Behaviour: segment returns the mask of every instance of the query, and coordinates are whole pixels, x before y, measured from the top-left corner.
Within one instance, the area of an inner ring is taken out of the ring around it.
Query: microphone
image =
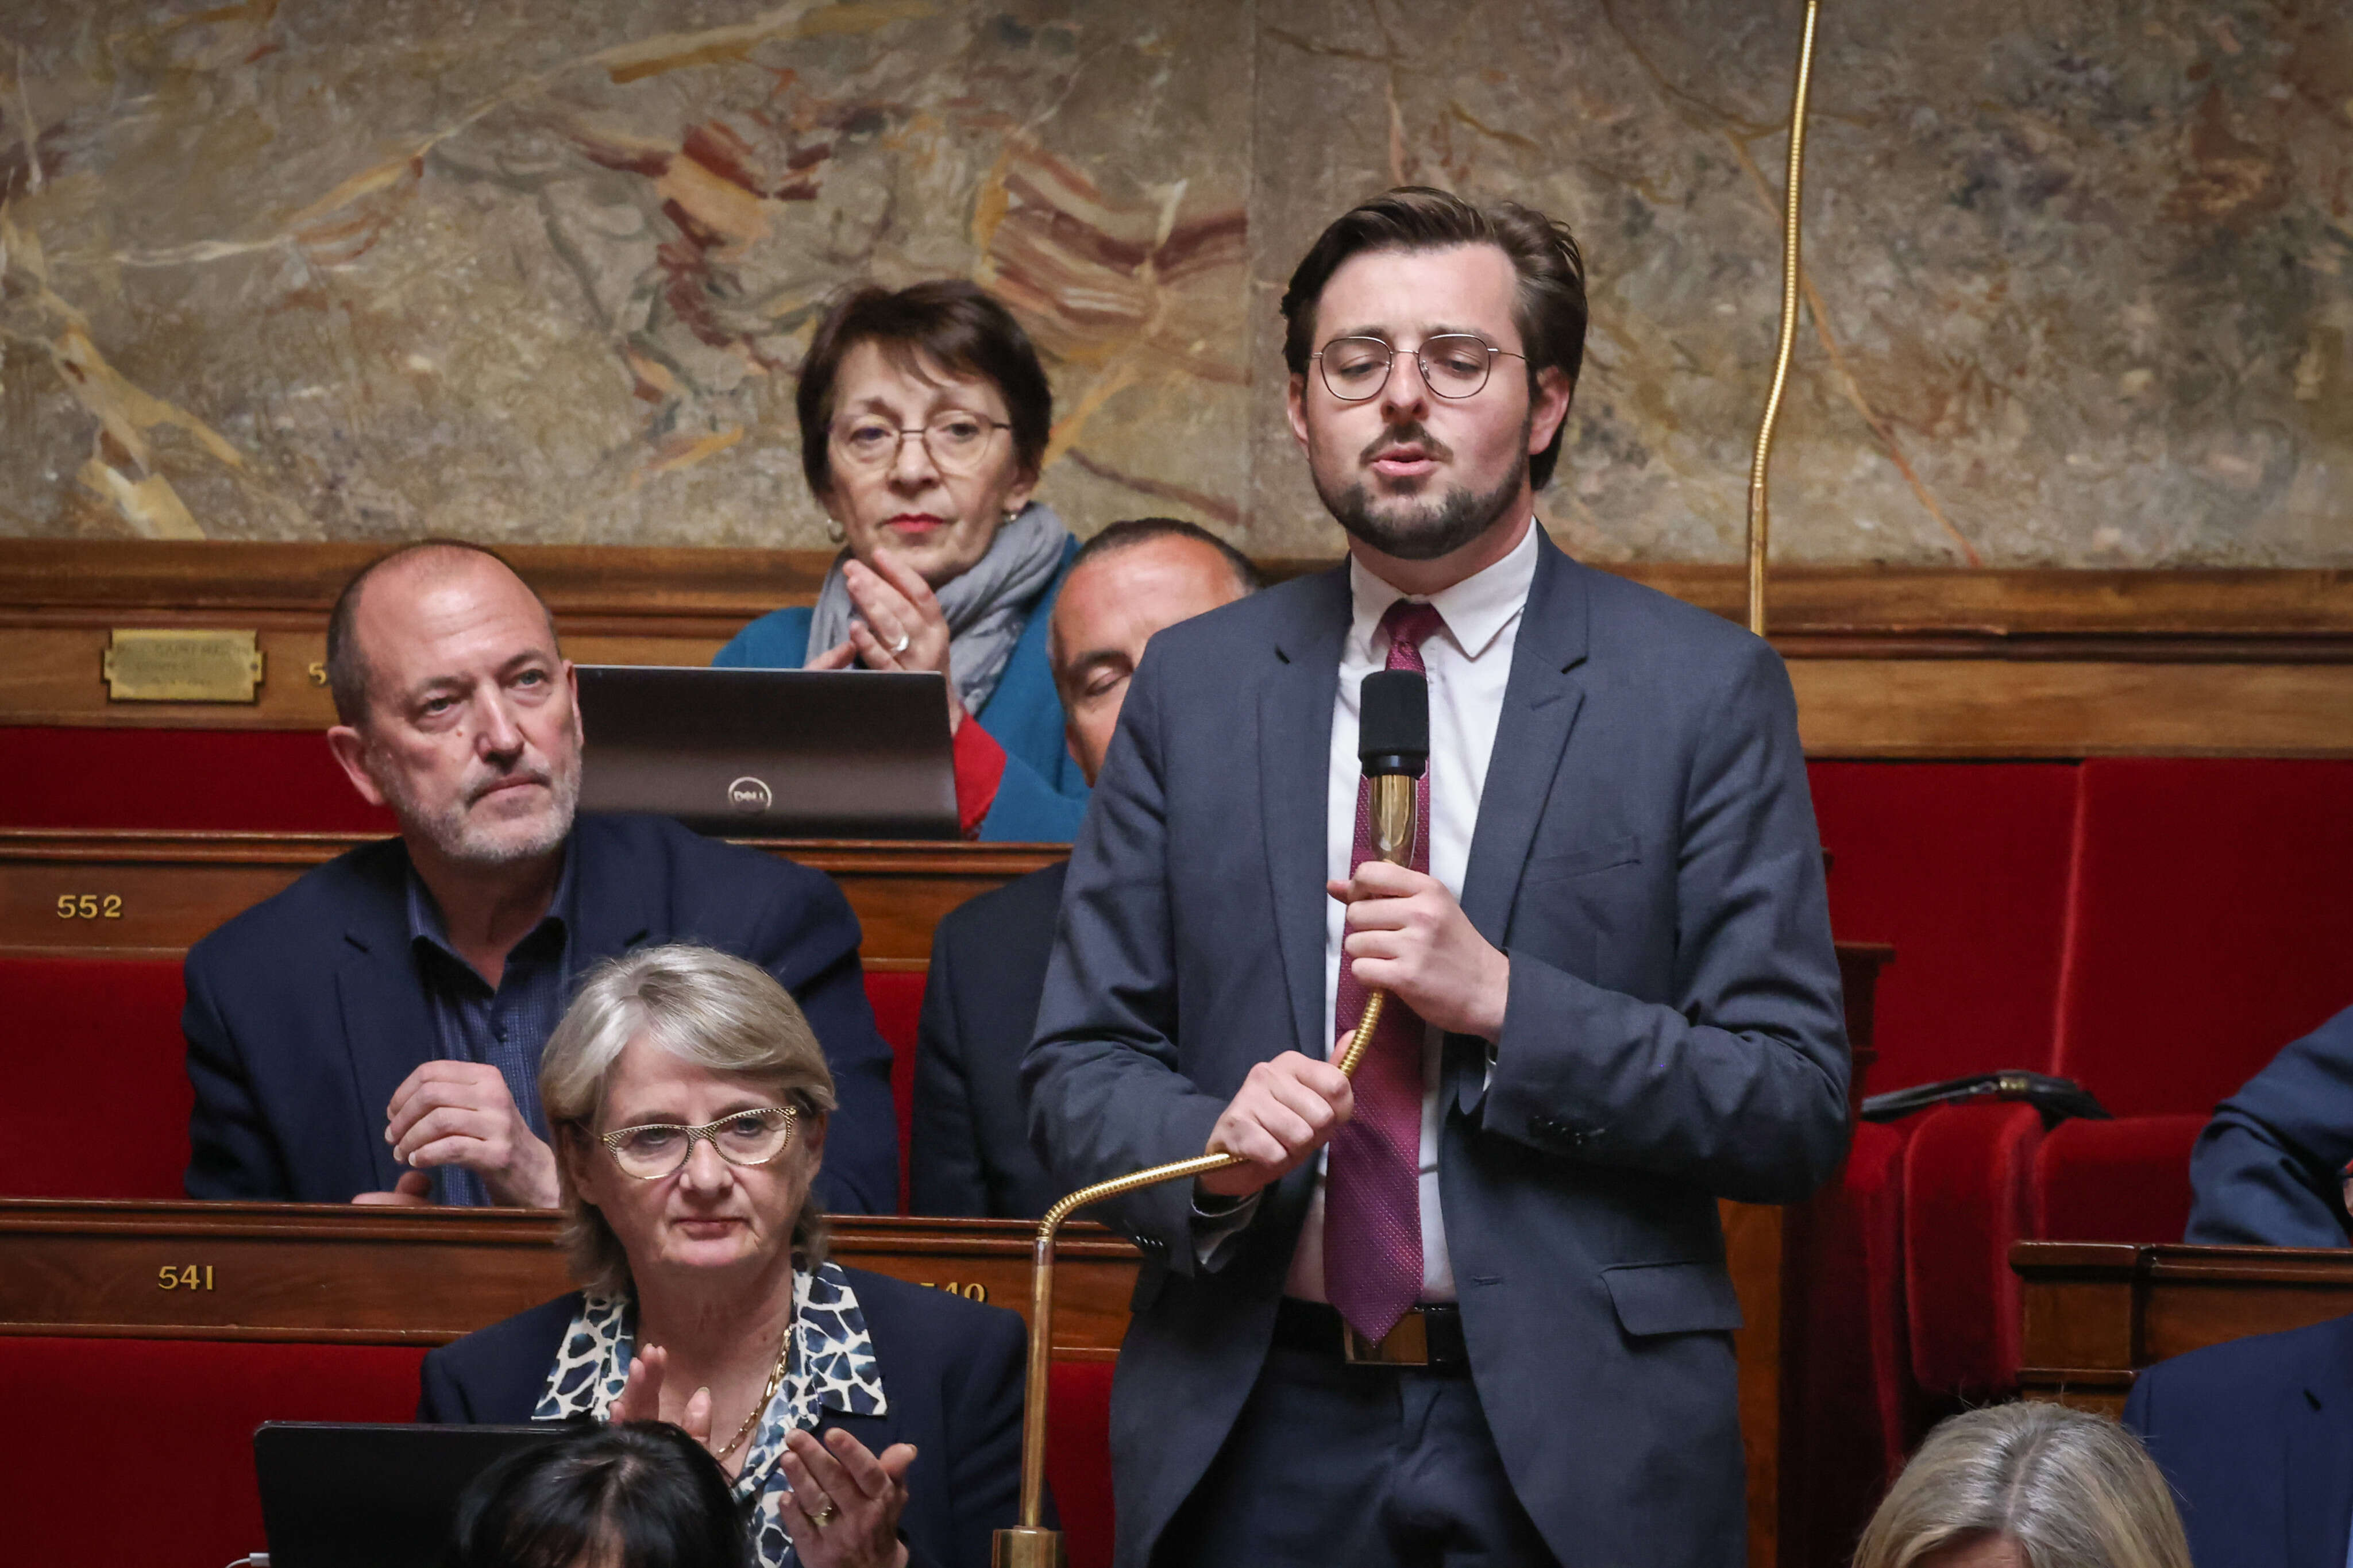
[[[1418,809],[1418,784],[1425,771],[1430,749],[1428,685],[1425,675],[1409,669],[1386,669],[1366,675],[1360,689],[1358,751],[1364,775],[1370,782],[1376,847],[1381,858],[1398,865],[1409,865],[1413,857]]]

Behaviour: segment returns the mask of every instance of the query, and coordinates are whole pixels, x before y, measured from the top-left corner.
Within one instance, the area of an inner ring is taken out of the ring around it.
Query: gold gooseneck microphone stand
[[[1800,281],[1800,218],[1806,112],[1810,90],[1819,0],[1808,0],[1792,99],[1784,220],[1783,286],[1774,374],[1756,440],[1749,483],[1747,521],[1747,628],[1759,637],[1766,634],[1766,579],[1769,528],[1767,497],[1769,457],[1794,346]]]
[[[1033,1276],[1023,1441],[1019,1526],[994,1532],[991,1568],[1063,1568],[1065,1561],[1061,1534],[1042,1526],[1045,1453],[1052,1325],[1054,1249],[1060,1226],[1077,1209],[1151,1186],[1193,1177],[1247,1163],[1241,1156],[1214,1150],[1193,1158],[1155,1166],[1082,1188],[1052,1205],[1039,1221],[1033,1243]],[[1370,779],[1376,843],[1379,858],[1402,867],[1411,861],[1416,828],[1417,775],[1385,772]],[[1377,1027],[1388,993],[1374,989],[1352,1036],[1335,1065],[1352,1077]]]

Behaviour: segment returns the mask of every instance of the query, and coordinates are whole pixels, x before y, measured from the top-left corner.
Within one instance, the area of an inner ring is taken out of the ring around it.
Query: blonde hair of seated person
[[[2044,1403],[2024,1402],[1973,1410],[1947,1419],[1933,1430],[1865,1526],[1853,1568],[1941,1568],[1995,1541],[2010,1543],[2020,1568],[2192,1568],[2185,1537],[2167,1481],[2135,1436],[2112,1420]]]

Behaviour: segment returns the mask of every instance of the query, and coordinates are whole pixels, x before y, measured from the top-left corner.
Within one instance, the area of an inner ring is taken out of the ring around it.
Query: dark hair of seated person
[[[462,1494],[445,1568],[744,1568],[748,1540],[725,1473],[702,1445],[668,1422],[638,1422],[592,1427],[518,1450],[483,1471]]]

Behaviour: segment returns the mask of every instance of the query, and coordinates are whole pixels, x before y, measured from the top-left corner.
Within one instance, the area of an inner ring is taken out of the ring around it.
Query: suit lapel
[[[383,1138],[389,1104],[400,1083],[435,1054],[434,1026],[411,950],[406,913],[406,857],[402,853],[387,858],[395,876],[351,920],[336,978],[347,1055],[353,1077],[364,1151],[375,1190],[390,1190],[402,1172]]]
[[[1258,711],[1262,823],[1281,954],[1293,1010],[1297,1049],[1320,1058],[1330,1043],[1324,1007],[1325,895],[1329,751],[1341,654],[1351,611],[1345,563],[1312,580],[1306,615],[1275,639],[1271,673],[1261,688]]]
[[[1587,658],[1589,626],[1588,593],[1585,572],[1537,530],[1537,563],[1514,644],[1511,668],[1465,871],[1461,905],[1474,927],[1493,945],[1503,948],[1532,840],[1551,796],[1585,693],[1574,671]],[[1459,1049],[1449,1054],[1456,1082],[1441,1093],[1472,1113],[1484,1089],[1483,1053]]]
[[[2353,1532],[2353,1320],[2341,1320],[2334,1326],[2332,1354],[2321,1360],[2301,1386],[2287,1394],[2283,1426],[2285,1563],[2337,1563],[2345,1562]]]
[[[576,818],[573,839],[571,909],[563,912],[570,923],[570,971],[574,978],[596,963],[628,952],[647,941],[654,926],[646,889],[669,884],[667,879],[629,865],[629,848],[613,830],[615,825],[593,815]]]
[[[1584,695],[1573,670],[1586,658],[1588,637],[1588,592],[1583,572],[1539,531],[1537,564],[1514,645],[1512,665],[1466,868],[1461,901],[1465,913],[1489,943],[1503,945],[1528,850],[1549,796]]]

